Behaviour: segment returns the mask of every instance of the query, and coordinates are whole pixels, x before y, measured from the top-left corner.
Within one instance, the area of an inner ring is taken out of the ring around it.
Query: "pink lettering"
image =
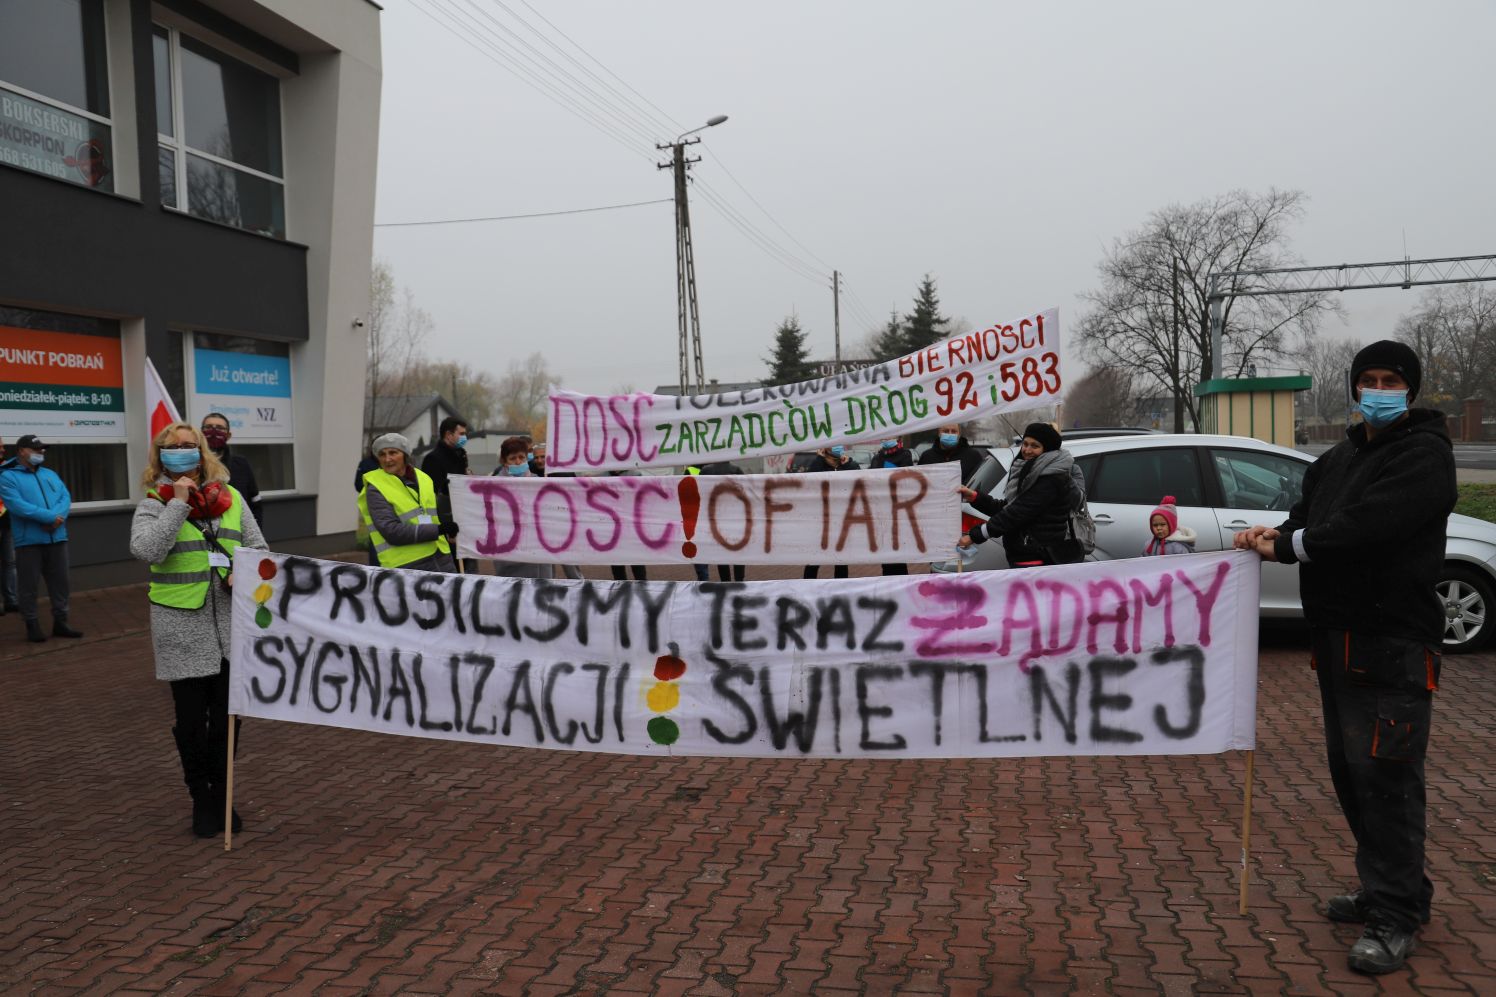
[[[1206,592],[1202,594],[1184,571],[1178,569],[1175,574],[1194,596],[1200,623],[1198,643],[1202,647],[1209,647],[1211,640],[1211,618],[1213,607],[1219,595],[1225,579],[1231,568],[1230,562],[1223,561],[1216,565],[1215,576]]]

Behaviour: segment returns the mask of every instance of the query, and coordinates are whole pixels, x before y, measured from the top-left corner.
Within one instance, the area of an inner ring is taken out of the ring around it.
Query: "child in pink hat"
[[[1144,552],[1145,556],[1194,553],[1197,536],[1194,530],[1179,525],[1175,497],[1171,495],[1163,498],[1159,505],[1150,513],[1149,522],[1151,538]]]

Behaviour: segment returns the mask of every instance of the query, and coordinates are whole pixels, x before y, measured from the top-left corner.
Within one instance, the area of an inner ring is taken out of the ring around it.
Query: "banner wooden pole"
[[[224,840],[224,851],[230,851],[232,846],[232,821],[234,797],[234,765],[236,722],[236,715],[228,714],[226,779],[225,783]]]
[[[1250,868],[1249,864],[1252,799],[1255,751],[1249,749],[1246,753],[1246,765],[1243,804],[1242,849],[1242,871],[1240,887],[1239,913],[1243,915],[1247,913]]]

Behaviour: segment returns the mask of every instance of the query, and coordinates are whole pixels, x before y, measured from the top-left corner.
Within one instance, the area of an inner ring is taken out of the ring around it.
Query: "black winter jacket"
[[[1424,641],[1437,648],[1443,638],[1444,618],[1435,588],[1445,557],[1447,520],[1457,500],[1455,465],[1442,411],[1414,408],[1402,423],[1382,431],[1368,442],[1364,425],[1351,426],[1345,439],[1317,459],[1306,472],[1302,496],[1281,525],[1274,552],[1281,563],[1298,563],[1292,536],[1302,529],[1301,545],[1308,558],[1300,567],[1301,597],[1306,617],[1313,627]]]
[[[900,468],[913,466],[914,460],[912,453],[905,447],[901,446],[892,450],[884,450],[880,448],[869,460],[869,467],[873,469],[881,469],[891,467]]]
[[[956,447],[949,450],[943,449],[938,441],[923,453],[917,462],[921,466],[958,460],[961,466],[961,479],[963,483],[969,481],[984,460],[984,452],[976,447],[972,446],[963,435],[958,440]]]
[[[1034,555],[1034,548],[1045,548],[1066,538],[1072,497],[1071,469],[1073,460],[1066,451],[1060,451],[1061,457],[1030,481],[1019,463],[1009,470],[1018,490],[1011,499],[998,499],[981,494],[969,504],[990,517],[987,523],[978,525],[967,531],[975,543],[1001,536],[1010,564],[1018,560],[1030,560]],[[1051,560],[1046,550],[1044,560]]]
[[[438,441],[437,445],[425,456],[420,469],[431,478],[438,502],[438,515],[444,523],[452,521],[449,477],[453,474],[468,474],[468,455],[463,448],[450,446],[444,442]]]

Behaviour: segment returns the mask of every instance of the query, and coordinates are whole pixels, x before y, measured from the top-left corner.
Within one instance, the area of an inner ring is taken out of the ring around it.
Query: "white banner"
[[[1007,323],[999,323],[958,336],[903,357],[809,382],[716,394],[680,397],[646,394],[593,396],[553,390],[550,396],[547,466],[549,470],[598,470],[653,466],[684,466],[722,460],[815,450],[835,442],[872,442],[950,423],[961,423],[1008,411],[1031,409],[1053,403],[1063,392],[1058,309],[1051,309]]]
[[[235,714],[397,734],[529,747],[640,754],[854,757],[1013,757],[1047,755],[1198,754],[1254,747],[1259,561],[1251,552],[1221,552],[968,574],[739,583],[555,582],[380,569],[240,548],[236,553],[230,710]]]
[[[706,475],[569,478],[451,476],[449,480],[459,556],[543,563],[598,564],[655,564],[693,561],[710,564],[822,564],[944,559],[952,554],[960,532],[959,464],[947,463],[924,467],[793,475]]]

